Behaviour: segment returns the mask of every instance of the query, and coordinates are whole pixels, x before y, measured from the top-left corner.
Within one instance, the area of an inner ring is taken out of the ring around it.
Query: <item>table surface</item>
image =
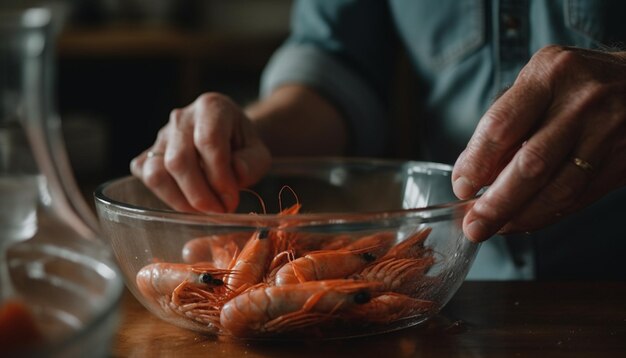
[[[339,356],[362,357],[427,357],[431,356],[496,357],[561,357],[626,357],[626,283],[578,282],[560,283],[538,282],[490,282],[466,281],[440,314],[420,326],[368,337],[340,340],[300,342],[269,342],[241,341],[228,338],[202,335],[173,326],[160,320],[151,314],[127,291],[122,300],[122,320],[112,348],[112,355],[116,357],[194,356],[227,357],[316,357]]]

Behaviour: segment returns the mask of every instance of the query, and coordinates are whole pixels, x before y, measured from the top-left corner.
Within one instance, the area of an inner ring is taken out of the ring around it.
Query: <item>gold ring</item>
[[[588,162],[580,158],[576,157],[572,157],[572,163],[577,166],[577,167],[590,174],[594,172],[594,167]]]
[[[163,152],[153,151],[148,151],[147,154],[147,158],[151,158],[164,156],[164,154]]]

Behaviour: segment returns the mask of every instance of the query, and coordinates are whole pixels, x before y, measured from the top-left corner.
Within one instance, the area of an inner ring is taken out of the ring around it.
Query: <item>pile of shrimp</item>
[[[305,336],[322,335],[331,327],[339,325],[385,325],[425,314],[435,308],[433,302],[417,298],[427,282],[426,273],[436,261],[432,251],[423,244],[432,229],[422,228],[396,244],[396,232],[381,232],[359,236],[346,234],[332,235],[313,234],[291,231],[285,225],[274,229],[261,228],[252,233],[238,233],[220,236],[214,235],[190,239],[181,250],[184,263],[157,262],[147,265],[138,272],[136,279],[140,293],[166,319],[185,320],[184,325],[194,330],[243,338],[276,337],[297,333]],[[302,205],[296,204],[281,211],[278,215],[297,215]]]

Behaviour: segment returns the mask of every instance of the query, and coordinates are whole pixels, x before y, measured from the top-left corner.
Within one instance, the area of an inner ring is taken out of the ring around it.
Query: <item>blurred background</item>
[[[288,36],[292,0],[57,0],[52,2],[62,9],[64,20],[57,46],[57,104],[62,118],[65,140],[76,178],[88,197],[96,186],[104,181],[129,174],[129,161],[153,143],[159,129],[167,122],[171,109],[188,105],[201,93],[211,91],[224,93],[243,106],[257,99],[261,72],[272,54]],[[396,68],[390,90],[392,91],[389,118],[392,139],[386,156],[415,159],[416,138],[410,134],[419,131],[420,123],[415,121],[415,96],[418,91],[407,56],[397,42]],[[42,1],[32,0],[1,0],[6,1]]]
[[[66,144],[77,179],[89,191],[101,181],[128,174],[130,160],[153,143],[157,132],[167,121],[171,109],[189,104],[200,94],[207,91],[217,91],[232,97],[238,104],[245,105],[257,98],[260,73],[273,52],[288,35],[291,0],[67,0],[54,3],[62,9],[65,19],[57,44],[57,105],[62,118]]]

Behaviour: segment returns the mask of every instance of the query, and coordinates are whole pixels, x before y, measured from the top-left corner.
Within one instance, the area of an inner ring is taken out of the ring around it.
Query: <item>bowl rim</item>
[[[140,180],[132,175],[128,175],[109,180],[99,185],[94,192],[94,198],[99,211],[103,206],[107,208],[114,207],[117,214],[123,214],[146,220],[155,220],[171,222],[210,223],[216,225],[245,225],[256,226],[274,225],[279,223],[290,226],[304,226],[326,224],[341,224],[348,223],[412,218],[425,222],[430,222],[459,216],[459,209],[473,204],[479,195],[469,199],[460,200],[423,207],[383,211],[374,211],[357,213],[333,212],[300,213],[293,215],[280,215],[276,213],[262,214],[232,213],[194,213],[141,207],[126,203],[107,197],[103,192],[108,186],[121,181],[134,180]],[[434,171],[451,174],[453,166],[446,164],[433,162],[393,159],[330,157],[281,157],[273,159],[272,166],[295,164],[301,165],[308,164],[334,164],[392,166],[409,165],[418,168],[423,171]]]

